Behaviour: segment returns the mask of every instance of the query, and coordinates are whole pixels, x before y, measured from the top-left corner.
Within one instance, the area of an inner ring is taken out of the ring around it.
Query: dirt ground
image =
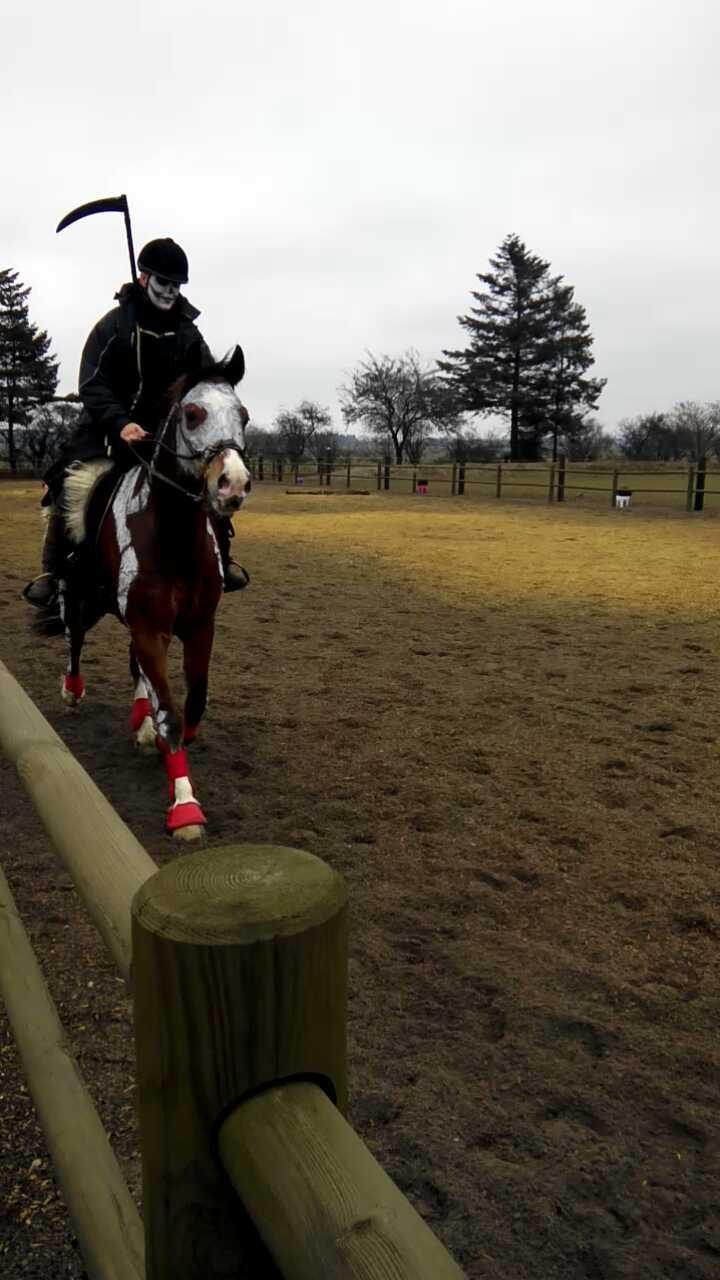
[[[352,1123],[473,1280],[709,1280],[720,1273],[720,1162],[718,1132],[720,878],[717,779],[720,529],[717,518],[388,495],[311,497],[260,486],[237,522],[236,556],[252,573],[252,587],[221,604],[209,713],[193,755],[195,785],[208,813],[210,842],[263,841],[307,847],[347,877],[353,916],[349,1034]],[[117,623],[105,619],[88,640],[84,666],[89,696],[79,713],[64,710],[59,699],[62,641],[34,639],[18,592],[38,559],[37,488],[10,482],[0,486],[0,655],[158,862],[178,855],[162,831],[164,793],[161,766],[135,758],[125,731],[129,701],[125,640]],[[138,1189],[130,1015],[124,995],[10,767],[2,765],[0,857],[36,946],[70,1038],[134,1192]],[[0,1039],[0,1268],[5,1277],[80,1277],[83,1272],[5,1023]]]

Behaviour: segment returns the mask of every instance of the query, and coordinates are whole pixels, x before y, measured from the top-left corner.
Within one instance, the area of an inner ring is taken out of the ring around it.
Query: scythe
[[[137,284],[137,277],[127,196],[123,194],[117,197],[110,197],[89,202],[78,207],[64,216],[59,223],[56,229],[56,233],[84,217],[103,212],[123,212],[125,225],[132,277],[133,282]]]

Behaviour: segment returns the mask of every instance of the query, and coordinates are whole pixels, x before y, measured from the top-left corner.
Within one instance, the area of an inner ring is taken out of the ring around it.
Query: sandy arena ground
[[[267,484],[237,518],[236,556],[252,574],[251,589],[222,602],[211,684],[211,707],[193,755],[194,779],[209,816],[209,841],[268,841],[308,848],[347,877],[352,911],[350,1019],[351,1118],[358,1131],[473,1280],[712,1280],[720,1271],[718,1111],[720,891],[717,786],[720,527],[716,517],[388,495],[291,496]],[[19,592],[39,558],[38,486],[13,482],[0,485],[0,655],[157,861],[178,856],[163,832],[164,783],[160,764],[135,757],[126,732],[129,697],[125,636],[106,618],[88,640],[84,666],[89,696],[78,714],[60,705],[63,642],[34,639]],[[0,858],[34,940],[70,1038],[135,1193],[138,1186],[130,1016],[122,985],[108,964],[12,770],[2,764]],[[81,1277],[82,1269],[4,1021],[0,1038],[0,1269],[6,1277]]]

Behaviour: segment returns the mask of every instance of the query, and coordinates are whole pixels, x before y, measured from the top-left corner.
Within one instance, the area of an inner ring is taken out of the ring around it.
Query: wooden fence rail
[[[644,469],[636,463],[619,466],[614,462],[606,465],[571,463],[562,456],[552,462],[516,463],[511,462],[394,464],[384,461],[344,460],[340,463],[321,462],[297,464],[290,469],[280,459],[269,462],[261,457],[250,460],[255,479],[291,482],[297,486],[313,482],[330,490],[351,490],[354,482],[374,486],[378,492],[399,487],[414,494],[446,493],[450,496],[468,496],[471,491],[491,491],[497,499],[507,496],[507,490],[537,490],[550,501],[564,502],[571,493],[602,494],[613,508],[622,484],[634,494],[671,495],[684,502],[687,511],[704,511],[706,497],[720,497],[720,470],[709,471],[704,458],[685,467],[661,464]],[[638,479],[649,477],[683,478],[674,486],[638,483]],[[712,478],[718,482],[714,488],[707,483]]]
[[[133,994],[143,1192],[144,1229],[73,1059],[4,877],[0,874],[0,988],[90,1280],[225,1280],[230,1275],[301,1280],[461,1280],[461,1270],[342,1118],[346,1102],[347,908],[344,881],[323,862],[307,852],[268,845],[238,845],[202,850],[158,869],[12,676],[0,662],[0,747],[16,767],[53,843]],[[254,1227],[269,1250],[260,1256]]]

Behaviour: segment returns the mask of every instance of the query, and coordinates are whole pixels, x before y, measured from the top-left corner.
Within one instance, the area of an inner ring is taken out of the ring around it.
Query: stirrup
[[[27,584],[22,592],[22,596],[32,605],[37,608],[45,608],[52,604],[57,598],[57,583],[54,573],[44,572]],[[40,591],[35,590],[40,587]]]

